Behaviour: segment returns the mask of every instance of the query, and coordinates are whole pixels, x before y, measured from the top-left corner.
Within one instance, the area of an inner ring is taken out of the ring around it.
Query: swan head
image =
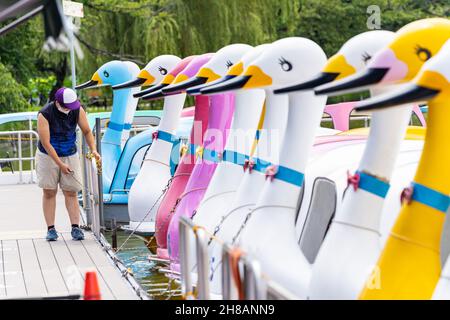
[[[76,87],[77,90],[101,86],[114,86],[121,83],[135,79],[138,74],[140,70],[138,66],[134,63],[129,61],[122,61],[114,60],[104,64],[95,72],[90,80],[84,83],[77,86]]]
[[[448,62],[450,59],[450,39],[442,47],[438,54],[429,59],[423,66],[419,72],[410,83],[404,85],[393,92],[357,103],[356,110],[372,110],[395,106],[410,103],[427,101],[437,103],[448,103],[450,98],[450,65]]]
[[[161,81],[176,64],[181,60],[179,57],[172,55],[161,55],[151,60],[139,73],[135,79],[116,85],[112,87],[114,90],[134,87],[143,86],[150,86]]]
[[[393,32],[381,30],[375,30],[362,33],[351,38],[340,48],[338,52],[329,59],[322,70],[312,78],[292,86],[276,90],[275,93],[287,93],[297,91],[310,90],[320,85],[336,80],[342,79],[352,75],[359,71],[363,70],[377,51],[389,44],[394,37],[395,33]]]
[[[197,56],[189,56],[182,59],[165,75],[164,76],[159,83],[151,86],[151,87],[136,93],[133,95],[135,98],[139,98],[161,89],[171,84],[175,78],[180,72],[186,68],[186,66]]]
[[[257,88],[276,89],[280,87],[292,84],[312,76],[322,69],[326,61],[326,56],[321,47],[311,40],[305,38],[295,37],[278,40],[274,42],[262,53],[247,66],[242,74],[220,85],[218,85],[221,91],[227,91],[235,89],[253,89]]]
[[[390,43],[375,54],[364,70],[344,79],[318,87],[315,91],[318,94],[328,94],[355,91],[372,86],[382,84],[386,85],[406,82],[413,79],[425,62],[438,53],[440,49],[450,36],[450,20],[442,18],[430,18],[416,21],[406,25],[396,32],[395,36]]]
[[[251,49],[246,53],[235,63],[230,67],[224,76],[217,80],[210,82],[206,84],[201,88],[199,90],[201,94],[207,94],[222,93],[221,85],[230,80],[242,74],[247,66],[260,55],[268,48],[269,44],[263,44],[255,47]]]
[[[212,58],[213,54],[209,53],[196,56],[186,65],[184,69],[179,72],[174,78],[171,76],[167,77],[162,81],[163,87],[147,95],[143,96],[144,99],[154,99],[163,97],[166,95],[177,94],[184,91],[188,88],[196,85],[201,84],[196,78],[195,76],[202,66],[208,62]],[[168,84],[166,83],[172,79],[174,79]]]
[[[240,60],[245,53],[249,52],[253,48],[249,45],[245,44],[233,44],[224,47],[217,51],[208,63],[201,67],[195,77],[198,78],[205,83],[189,88],[187,91],[188,94],[195,95],[200,94],[200,89],[205,87],[218,80],[225,76],[231,67]]]

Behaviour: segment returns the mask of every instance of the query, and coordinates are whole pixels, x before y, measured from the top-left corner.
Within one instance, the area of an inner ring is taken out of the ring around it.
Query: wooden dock
[[[59,191],[57,198],[56,228],[60,236],[57,242],[49,242],[45,241],[46,227],[41,207],[41,191],[36,184],[24,184],[20,185],[0,185],[0,299],[46,297],[82,294],[83,290],[85,271],[96,271],[101,291],[102,299],[139,299],[135,289],[121,272],[104,248],[91,232],[85,231],[85,241],[72,241],[70,234],[71,226],[65,209],[63,195]]]

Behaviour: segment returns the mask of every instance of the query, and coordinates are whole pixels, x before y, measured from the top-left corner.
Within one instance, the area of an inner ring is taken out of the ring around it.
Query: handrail
[[[189,230],[193,230],[194,226],[192,220],[182,215],[179,220],[179,235],[180,257],[180,263],[181,277],[180,275],[182,295],[187,299],[193,299],[193,287],[192,276],[189,267],[191,265],[190,248],[190,243]]]
[[[206,232],[202,227],[195,225],[189,217],[181,216],[179,222],[179,235],[180,257],[180,264],[181,274],[180,276],[182,292],[183,296],[187,299],[193,299],[194,286],[192,278],[192,255],[190,243],[191,239],[190,232],[192,232],[195,238],[197,277],[196,291],[198,299],[205,300],[210,299],[209,282],[209,273],[208,236]]]
[[[232,276],[230,265],[229,260],[230,262],[230,252],[231,248],[228,244],[224,244],[222,247],[222,296],[223,300],[231,300],[232,298],[231,282]]]
[[[246,255],[242,258],[244,267],[244,282],[245,300],[298,300],[299,298],[288,290],[272,280],[267,278],[262,272],[260,263],[257,260]]]
[[[194,232],[196,237],[197,269],[197,289],[198,299],[203,300],[208,300],[210,297],[209,286],[208,267],[209,263],[208,252],[208,239],[207,235],[205,231],[202,227],[195,227]]]
[[[0,161],[19,161],[19,183],[22,184],[23,182],[23,161],[30,161],[30,183],[34,182],[33,174],[34,168],[33,161],[34,163],[35,159],[32,136],[36,137],[36,142],[39,138],[37,131],[31,130],[4,131],[0,131],[0,136],[6,136],[17,135],[18,145],[18,157],[14,158],[0,158]],[[22,135],[29,135],[30,147],[30,153],[29,157],[22,157]]]

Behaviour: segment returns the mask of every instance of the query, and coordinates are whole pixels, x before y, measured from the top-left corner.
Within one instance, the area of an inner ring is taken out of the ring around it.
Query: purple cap
[[[61,106],[71,110],[75,110],[79,109],[81,105],[74,90],[73,90],[69,88],[61,87],[63,88],[59,88],[55,94],[55,101],[58,101]]]

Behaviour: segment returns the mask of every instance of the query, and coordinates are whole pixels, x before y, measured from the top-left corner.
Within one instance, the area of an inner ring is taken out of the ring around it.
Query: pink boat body
[[[172,179],[171,183],[159,207],[156,217],[155,236],[158,247],[157,252],[158,257],[164,259],[168,259],[167,246],[167,232],[171,217],[174,213],[173,209],[178,199],[183,192],[186,186],[195,164],[195,155],[191,152],[187,152],[181,159]],[[203,137],[208,124],[208,111],[210,102],[210,98],[205,96],[195,96],[195,107],[183,110],[182,116],[194,115],[194,123],[190,135],[189,144],[199,146],[203,145]],[[182,70],[177,72],[191,77],[195,75],[198,71],[212,56],[212,54],[197,56]]]
[[[178,230],[180,217],[185,216],[192,218],[204,195],[217,166],[217,162],[199,157],[198,156],[194,169],[183,193],[181,196],[169,226],[168,236],[169,254],[172,263],[171,266],[177,270],[179,261],[179,235]],[[220,155],[223,151],[226,143],[227,136],[231,123],[234,110],[234,93],[227,93],[218,95],[211,96],[211,104],[209,110],[208,128],[205,134],[203,146],[203,152],[204,158],[207,150],[212,150]]]

